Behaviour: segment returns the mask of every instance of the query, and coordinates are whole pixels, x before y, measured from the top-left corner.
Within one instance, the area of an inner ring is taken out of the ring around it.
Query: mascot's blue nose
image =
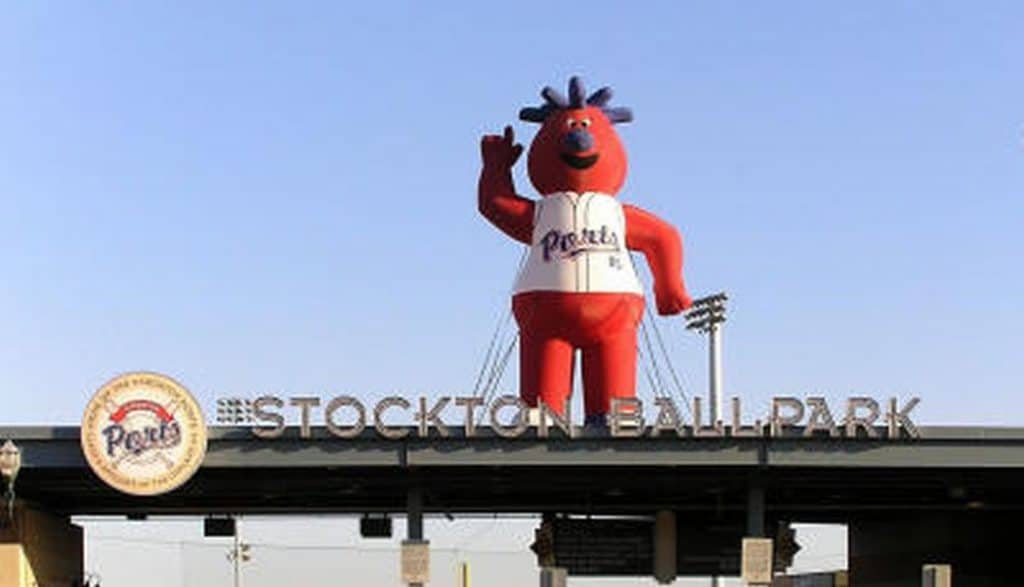
[[[571,153],[579,153],[587,151],[593,148],[594,144],[593,136],[585,129],[577,128],[566,135],[563,143],[566,150]]]

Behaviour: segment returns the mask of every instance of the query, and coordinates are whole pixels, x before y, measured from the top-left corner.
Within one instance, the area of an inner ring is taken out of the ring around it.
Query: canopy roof
[[[749,486],[764,487],[769,518],[805,521],[840,521],[898,510],[1024,509],[1024,428],[921,427],[921,438],[900,440],[812,438],[612,438],[604,434],[589,434],[581,438],[499,438],[484,427],[473,437],[428,438],[384,439],[369,431],[352,441],[334,438],[323,428],[314,428],[312,439],[299,439],[296,433],[272,440],[259,439],[243,428],[211,427],[207,456],[199,472],[179,490],[152,498],[131,497],[109,488],[91,472],[80,450],[78,427],[0,427],[0,440],[10,438],[21,448],[23,464],[16,486],[18,497],[65,514],[353,513],[405,511],[407,490],[419,486],[424,492],[426,511],[445,514],[543,512],[598,514],[648,513],[665,508],[700,516],[745,511]]]

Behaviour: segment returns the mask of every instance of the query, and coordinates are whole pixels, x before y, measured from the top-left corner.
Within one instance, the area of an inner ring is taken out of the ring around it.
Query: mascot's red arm
[[[654,290],[658,312],[662,315],[678,314],[692,305],[692,301],[686,291],[682,276],[683,252],[681,239],[677,231],[669,224],[652,214],[634,206],[623,205],[626,222],[626,243],[628,249],[641,251],[647,260],[654,279]]]
[[[503,136],[489,135],[484,136],[481,141],[481,151],[483,165],[478,186],[478,207],[482,215],[498,228],[512,238],[526,244],[531,244],[533,227],[534,205],[533,201],[516,194],[512,180],[511,169],[523,151],[523,146],[515,143],[511,126],[506,126]]]

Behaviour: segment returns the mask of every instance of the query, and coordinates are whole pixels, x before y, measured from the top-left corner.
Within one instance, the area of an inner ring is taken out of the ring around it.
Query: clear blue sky
[[[617,103],[634,108],[636,123],[620,127],[633,165],[621,199],[650,209],[678,226],[686,236],[688,285],[697,296],[724,289],[733,295],[727,332],[727,387],[762,412],[770,395],[921,395],[918,421],[1024,425],[1020,400],[1024,237],[1024,8],[1018,2],[797,2],[527,3],[191,3],[9,3],[0,21],[0,415],[2,423],[77,423],[87,398],[103,381],[124,370],[153,369],[178,377],[210,408],[216,395],[266,393],[469,393],[497,317],[504,311],[520,249],[480,218],[475,207],[479,136],[511,123],[525,140],[536,128],[514,120],[519,107],[537,103],[539,89],[579,72],[591,86],[613,85]],[[703,345],[675,319],[660,321],[692,389],[704,389]],[[519,169],[520,193],[535,195]]]

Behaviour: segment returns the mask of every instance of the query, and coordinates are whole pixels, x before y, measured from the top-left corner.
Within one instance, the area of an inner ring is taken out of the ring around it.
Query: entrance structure
[[[551,517],[569,515],[654,517],[657,511],[673,511],[678,521],[678,571],[684,574],[738,574],[741,537],[772,534],[778,522],[824,522],[849,524],[850,584],[859,587],[919,586],[923,564],[951,564],[957,583],[972,585],[1020,585],[1015,557],[1009,555],[1024,517],[1024,428],[920,427],[919,439],[838,439],[816,436],[715,438],[613,438],[603,433],[583,433],[572,440],[529,436],[512,439],[497,437],[484,427],[473,437],[383,439],[369,431],[354,439],[338,439],[322,428],[312,428],[312,438],[299,438],[295,428],[273,442],[254,437],[248,428],[211,427],[206,457],[198,473],[179,489],[160,496],[134,497],[116,492],[94,476],[82,456],[78,427],[0,427],[0,440],[11,439],[21,450],[22,468],[17,480],[18,513],[0,529],[0,587],[53,583],[69,585],[72,575],[81,576],[81,532],[67,522],[71,515],[219,514],[404,513],[411,504],[424,513],[544,513]]]
[[[70,523],[66,516],[56,515],[26,507],[10,508],[3,515],[7,518],[0,528],[0,587],[42,586],[55,585],[70,586],[81,580],[83,559],[83,538],[81,528]]]

